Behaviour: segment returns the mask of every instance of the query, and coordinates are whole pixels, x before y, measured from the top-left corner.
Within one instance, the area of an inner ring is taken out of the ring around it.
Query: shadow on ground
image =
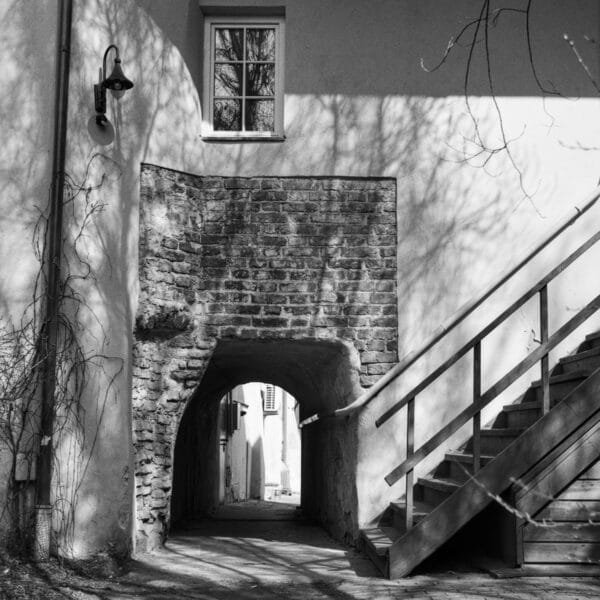
[[[119,573],[100,560],[89,564],[87,569],[70,569],[55,562],[37,566],[8,564],[0,581],[0,599],[55,600],[67,598],[77,600],[270,600],[274,599],[323,600],[383,600],[400,598],[404,600],[524,600],[553,597],[563,600],[596,600],[600,595],[600,580],[596,578],[555,578],[495,579],[484,572],[453,572],[449,562],[433,561],[429,571],[398,581],[383,580],[365,556],[332,540],[322,528],[301,517],[295,507],[274,503],[251,503],[244,505],[222,507],[212,519],[189,519],[186,529],[177,529],[160,552],[138,556],[128,564],[126,573]]]

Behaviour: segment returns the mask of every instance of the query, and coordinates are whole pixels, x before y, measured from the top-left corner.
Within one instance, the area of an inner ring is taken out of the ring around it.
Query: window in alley
[[[208,138],[281,138],[283,134],[283,20],[279,18],[262,18],[256,21],[249,21],[231,17],[209,18],[205,22],[204,117],[203,137]]]

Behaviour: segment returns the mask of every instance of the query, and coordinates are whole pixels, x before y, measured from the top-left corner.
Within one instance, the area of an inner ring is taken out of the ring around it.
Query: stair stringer
[[[389,548],[388,577],[399,578],[408,574],[491,502],[493,498],[509,488],[513,481],[519,478],[551,452],[567,437],[600,410],[600,369],[597,369],[566,398],[524,432],[478,472],[477,477],[472,477],[409,531],[395,541]]]
[[[579,476],[596,462],[600,456],[600,410],[567,438],[551,453],[531,469],[514,484],[514,500],[518,513],[522,515],[524,520],[538,512],[565,488],[575,481]]]

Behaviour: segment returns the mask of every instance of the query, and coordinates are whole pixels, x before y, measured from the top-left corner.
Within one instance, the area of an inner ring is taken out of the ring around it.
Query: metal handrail
[[[477,297],[471,300],[461,307],[457,313],[445,324],[439,328],[416,350],[407,355],[372,386],[361,395],[353,402],[347,406],[336,410],[317,413],[300,422],[300,428],[320,420],[331,418],[340,418],[351,415],[366,405],[385,387],[403,373],[471,314],[496,291],[500,288],[561,234],[573,224],[595,204],[600,197],[600,185],[585,199],[581,208],[574,206],[575,214],[569,214],[558,223],[550,233],[527,254],[518,264],[507,271],[494,283],[487,288]]]

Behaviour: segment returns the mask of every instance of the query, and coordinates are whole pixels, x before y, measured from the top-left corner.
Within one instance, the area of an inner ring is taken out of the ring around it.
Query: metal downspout
[[[72,0],[59,0],[59,11],[57,39],[57,61],[52,164],[52,177],[49,206],[47,238],[47,282],[45,316],[42,337],[43,367],[42,365],[40,443],[36,473],[36,522],[34,548],[34,559],[45,560],[50,556],[52,521],[51,492],[53,446],[52,442],[55,406],[56,370],[59,321],[61,256],[62,245],[63,203],[65,176],[65,166],[71,38],[72,12],[73,4]]]

